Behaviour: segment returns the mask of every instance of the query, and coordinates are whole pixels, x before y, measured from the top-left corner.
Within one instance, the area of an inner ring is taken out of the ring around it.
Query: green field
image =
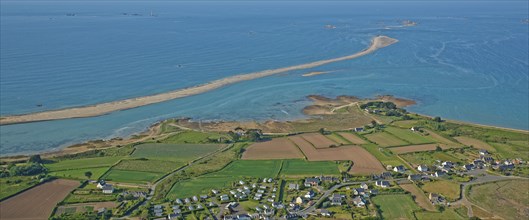
[[[413,211],[420,209],[413,200],[411,196],[406,194],[393,194],[391,195],[379,195],[373,198],[373,202],[379,207],[380,213],[384,219],[415,219],[414,214],[413,216]]]
[[[387,165],[397,166],[398,165],[403,165],[403,162],[393,154],[390,150],[382,148],[374,144],[365,144],[361,146],[365,149],[379,160],[382,164]]]
[[[388,127],[384,129],[384,130],[388,132],[401,139],[403,139],[408,142],[414,144],[420,144],[433,143],[436,141],[435,140],[427,136],[423,136],[412,131],[408,129],[405,129],[393,127]]]
[[[529,214],[527,211],[527,207],[529,207],[529,184],[529,180],[511,180],[505,181],[496,182],[473,186],[470,191],[469,196],[469,200],[475,204],[505,219],[529,219]]]
[[[389,133],[385,132],[379,132],[371,134],[365,135],[366,138],[372,142],[373,142],[383,147],[398,146],[399,146],[410,144],[400,139]]]
[[[102,177],[106,180],[111,181],[127,183],[133,183],[144,184],[155,181],[156,180],[163,176],[163,173],[144,172],[138,171],[123,170],[111,169],[106,175]]]
[[[395,121],[390,124],[398,127],[405,128],[409,129],[417,125],[419,121],[417,120],[404,120],[400,121]]]
[[[429,165],[433,165],[436,161],[437,160],[445,161],[460,162],[466,162],[464,161],[459,159],[445,152],[441,151],[433,151],[431,152],[419,152],[403,154],[400,155],[403,159],[413,164],[419,165],[422,164]]]
[[[223,169],[217,172],[206,175],[209,176],[230,176],[241,177],[272,178],[276,177],[279,172],[282,160],[236,160],[231,163]]]
[[[44,165],[49,171],[70,170],[86,168],[101,167],[109,167],[113,165],[119,161],[123,157],[96,157],[94,158],[79,159],[67,160],[61,160],[53,163],[45,164]]]
[[[463,217],[458,214],[452,209],[446,209],[445,211],[441,212],[425,212],[427,211],[416,212],[415,215],[417,218],[417,220],[448,220],[446,219],[455,220],[462,220],[469,219]]]
[[[29,188],[34,185],[38,183],[38,180],[34,180],[32,176],[16,176],[14,177],[10,177],[0,178],[0,199],[10,196],[22,190]]]
[[[69,170],[64,170],[48,173],[52,176],[67,178],[78,179],[87,179],[86,175],[85,177],[85,172],[89,171],[93,173],[90,179],[92,179],[96,180],[100,178],[109,168],[110,167],[96,167],[92,168],[79,169]]]
[[[148,144],[143,144],[136,146],[136,149],[132,155],[133,156],[139,158],[145,158],[163,160],[177,161],[182,162],[188,162],[193,160],[199,157],[215,151],[225,145],[213,144],[169,144],[152,143]]]
[[[511,143],[507,144],[499,143],[491,143],[492,147],[496,148],[496,153],[501,155],[502,158],[521,158],[525,160],[529,160],[529,147],[521,145]],[[518,143],[520,142],[515,142]]]
[[[215,141],[221,138],[225,140],[230,140],[231,138],[227,135],[216,133],[209,133],[194,131],[185,131],[172,135],[161,141],[164,143],[168,143],[189,144],[197,144],[212,143],[212,141]]]
[[[184,165],[183,163],[174,162],[170,161],[150,160],[144,159],[146,160],[123,160],[111,169],[124,170],[141,171],[145,172],[164,173],[168,173],[175,170]]]
[[[339,175],[338,165],[334,162],[328,161],[311,161],[311,162],[304,160],[284,160],[282,168],[280,175],[291,176],[308,176],[331,175]]]
[[[209,193],[211,189],[216,189],[218,190],[229,186],[239,178],[231,176],[216,177],[206,176],[201,177],[190,179],[178,182],[172,187],[167,196],[168,199],[173,199],[192,196],[194,195],[205,194]]]

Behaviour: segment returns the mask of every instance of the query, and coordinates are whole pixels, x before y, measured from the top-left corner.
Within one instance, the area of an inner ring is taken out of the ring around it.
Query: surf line
[[[224,86],[239,82],[266,77],[272,75],[286,72],[296,70],[308,69],[336,62],[353,59],[372,53],[377,50],[388,46],[398,42],[398,40],[385,36],[377,36],[372,39],[370,46],[363,50],[354,54],[325,60],[316,61],[308,63],[286,67],[266,70],[250,73],[237,75],[215,80],[208,83],[158,94],[133,98],[103,103],[92,105],[53,110],[17,115],[0,116],[0,125],[4,125],[35,122],[75,118],[82,118],[99,116],[108,114],[117,111],[125,110],[167,101],[199,94],[214,90]]]

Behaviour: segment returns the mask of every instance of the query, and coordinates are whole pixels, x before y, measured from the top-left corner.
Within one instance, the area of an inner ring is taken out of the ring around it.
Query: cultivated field
[[[484,149],[488,151],[492,152],[496,151],[493,147],[486,143],[480,140],[464,136],[459,136],[461,137],[455,137],[456,140],[461,143],[465,145],[480,149]]]
[[[48,219],[57,203],[63,200],[68,194],[71,191],[81,184],[77,181],[57,179],[40,185],[26,191],[18,195],[1,202],[0,203],[0,219]]]
[[[179,168],[184,165],[183,163],[168,161],[151,160],[143,159],[138,159],[134,160],[123,160],[111,169],[122,170],[141,171],[145,172],[164,173],[162,174],[168,173]]]
[[[449,208],[447,209],[446,209],[442,212],[424,212],[426,211],[415,212],[415,216],[417,217],[417,220],[467,220],[468,218],[460,216],[459,214],[454,211],[454,209]]]
[[[392,153],[389,149],[390,148],[384,148],[380,147],[375,144],[369,143],[370,144],[365,144],[361,146],[368,151],[368,152],[374,156],[381,162],[385,165],[391,165],[393,166],[402,165],[403,162]]]
[[[323,135],[318,133],[309,133],[300,135],[300,136],[312,144],[315,148],[319,149],[324,148],[328,148],[332,145],[338,145],[336,144],[338,143],[334,142]]]
[[[443,180],[435,180],[437,181],[430,182],[426,182],[421,188],[426,192],[431,193],[435,193],[440,194],[447,198],[450,201],[454,201],[459,198],[460,194],[460,185],[457,183],[451,181]]]
[[[418,205],[426,210],[430,211],[434,211],[436,210],[435,208],[429,200],[425,193],[414,184],[412,183],[408,183],[410,184],[404,184],[398,185],[403,189],[409,192],[415,197],[415,201]]]
[[[419,121],[417,120],[404,120],[400,121],[396,121],[390,124],[392,125],[403,128],[407,128],[408,129],[412,128],[412,127],[417,125]]]
[[[325,135],[325,136],[330,139],[337,143],[342,145],[346,145],[351,144],[351,143],[342,137],[340,136],[336,133],[331,133],[333,134]]]
[[[136,149],[132,155],[133,156],[139,158],[145,158],[163,160],[177,161],[182,162],[187,162],[197,158],[201,156],[215,151],[224,146],[225,145],[211,144],[166,144],[154,143],[152,144],[143,144],[136,146]]]
[[[93,158],[80,159],[68,160],[61,160],[53,163],[45,164],[43,165],[50,170],[48,171],[72,170],[85,168],[104,167],[109,167],[118,162],[122,157],[97,157]]]
[[[212,173],[205,176],[222,176],[245,177],[251,177],[264,178],[262,177],[272,178],[276,177],[279,173],[282,161],[280,160],[236,160],[231,163],[223,169],[217,172]]]
[[[292,143],[288,138],[276,138],[269,141],[256,143],[252,145],[247,148],[242,156],[242,159],[253,160],[257,159],[261,160],[268,159],[287,159],[304,158],[303,154],[300,151],[297,146]]]
[[[529,214],[528,210],[529,204],[529,196],[527,190],[529,187],[529,181],[525,180],[510,180],[508,181],[503,181],[474,186],[473,186],[469,194],[469,199],[475,204],[505,219],[529,219]]]
[[[460,144],[446,138],[442,136],[437,133],[427,129],[422,129],[425,131],[429,134],[429,138],[430,137],[440,143],[441,143],[449,145],[459,146]]]
[[[70,179],[79,179],[83,180],[88,178],[85,176],[85,172],[89,172],[88,171],[92,173],[92,175],[90,179],[97,179],[103,175],[109,168],[110,167],[96,167],[92,168],[77,169],[71,170],[64,170],[52,172],[48,173],[52,176],[60,177]]]
[[[118,204],[115,202],[96,202],[94,203],[87,203],[71,204],[57,207],[57,209],[55,213],[55,215],[60,215],[64,213],[70,213],[81,212],[79,213],[90,211],[96,211],[101,208],[111,209],[117,207]]]
[[[413,211],[421,209],[415,204],[410,195],[402,194],[393,194],[391,195],[380,195],[376,196],[372,199],[375,204],[379,206],[380,212],[384,220],[385,219],[407,219],[411,220],[415,219],[414,214],[413,216]]]
[[[383,147],[396,146],[400,146],[408,144],[408,143],[388,133],[384,132],[379,132],[371,134],[365,135],[366,138],[372,142],[373,142]]]
[[[366,144],[367,142],[363,139],[354,134],[346,132],[339,132],[338,134],[353,144],[361,145],[362,144]]]
[[[150,182],[152,182],[158,179],[163,176],[163,173],[145,172],[140,171],[122,170],[112,169],[107,173],[102,177],[102,178],[108,181],[118,182],[125,183],[129,183],[146,184]]]
[[[443,149],[448,149],[451,147],[443,144],[424,144],[420,145],[413,145],[398,147],[394,147],[390,148],[391,151],[395,153],[400,154],[415,152],[428,151],[432,151],[436,150],[437,145]]]
[[[394,127],[388,127],[384,129],[384,130],[392,134],[397,137],[406,141],[413,144],[422,144],[431,143],[435,142],[435,141],[427,136],[422,136],[422,135],[412,131],[409,129],[405,129]]]
[[[282,169],[280,175],[291,176],[309,176],[330,175],[339,175],[338,165],[333,161],[317,161],[295,160],[285,160],[283,162]]]
[[[409,153],[400,155],[403,159],[413,164],[418,165],[422,164],[429,165],[433,165],[436,161],[437,160],[445,161],[460,162],[465,162],[465,161],[455,157],[451,155],[446,152],[440,151],[436,151],[432,152],[421,152]]]

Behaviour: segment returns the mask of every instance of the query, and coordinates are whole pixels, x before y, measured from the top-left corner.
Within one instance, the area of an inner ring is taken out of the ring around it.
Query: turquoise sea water
[[[305,97],[311,94],[334,96],[343,94],[370,97],[381,94],[389,94],[418,100],[418,105],[410,107],[410,111],[457,120],[529,130],[529,24],[521,22],[529,17],[527,1],[507,2],[250,2],[37,1],[0,1],[0,102],[0,115],[7,115],[86,105],[158,93],[195,85],[232,75],[282,67],[353,54],[367,47],[372,36],[385,35],[398,39],[398,43],[363,57],[302,71],[297,71],[235,84],[199,95],[97,117],[0,126],[0,155],[45,151],[88,140],[130,135],[141,131],[156,121],[172,117],[191,117],[204,120],[241,120],[292,119],[304,117],[300,110],[310,102]],[[300,76],[311,71],[336,71],[331,73],[310,77]],[[414,27],[401,27],[401,20],[411,20],[420,23]],[[337,27],[331,30],[324,27],[329,24]]]

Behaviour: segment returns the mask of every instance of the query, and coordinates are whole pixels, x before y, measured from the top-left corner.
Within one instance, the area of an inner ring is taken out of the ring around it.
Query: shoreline
[[[92,117],[104,115],[117,111],[125,110],[158,103],[180,98],[201,94],[210,91],[235,83],[261,78],[277,74],[297,70],[308,69],[336,62],[353,59],[372,53],[380,49],[391,45],[398,42],[398,40],[385,36],[375,36],[372,40],[368,48],[354,54],[330,59],[323,60],[281,68],[265,70],[251,73],[236,75],[212,81],[208,83],[158,94],[151,95],[127,99],[85,106],[54,110],[25,114],[4,116],[0,117],[0,126],[5,125],[26,123],[55,120]]]

